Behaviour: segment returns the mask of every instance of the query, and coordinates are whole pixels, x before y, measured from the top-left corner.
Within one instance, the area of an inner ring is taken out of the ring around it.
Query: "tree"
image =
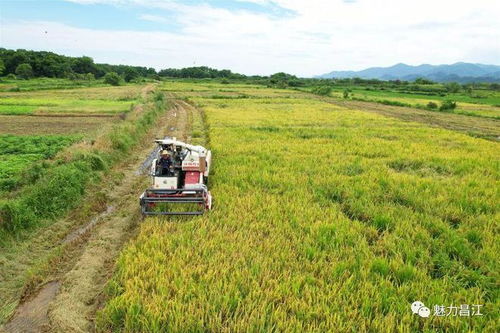
[[[94,63],[92,58],[84,56],[85,57],[75,58],[71,67],[75,73],[84,74],[91,72],[89,73],[96,73],[97,71],[96,66]]]
[[[15,71],[16,75],[21,78],[24,79],[28,79],[32,77],[33,77],[33,70],[31,65],[26,63],[25,63],[18,65]]]
[[[104,77],[104,82],[111,85],[116,86],[120,85],[120,76],[115,72],[108,72]]]
[[[4,63],[2,59],[0,59],[0,75],[2,75],[5,69],[5,67]]]
[[[461,85],[456,82],[452,82],[445,84],[445,86],[446,90],[450,93],[456,93],[460,91],[461,87]]]
[[[417,84],[427,85],[434,84],[434,82],[430,80],[420,77],[416,79],[415,82]]]
[[[129,82],[135,79],[139,76],[139,74],[136,69],[135,69],[131,67],[127,67],[124,72],[124,78],[126,82]]]

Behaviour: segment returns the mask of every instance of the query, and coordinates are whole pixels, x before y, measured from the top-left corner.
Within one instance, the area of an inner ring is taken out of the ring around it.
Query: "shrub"
[[[312,89],[312,93],[317,94],[315,95],[328,96],[332,91],[332,87],[328,86],[317,86],[319,87],[315,87]]]
[[[441,106],[439,108],[440,111],[450,111],[450,112],[455,109],[457,105],[456,102],[449,100],[445,100],[447,101],[442,102]]]
[[[348,89],[345,89],[343,92],[343,98],[345,99],[349,98],[350,92]]]
[[[115,86],[119,86],[121,82],[121,79],[119,75],[115,72],[108,72],[104,77],[104,81],[107,85],[108,84]]]
[[[438,108],[438,107],[437,103],[431,101],[429,102],[428,103],[426,107],[429,109],[434,110]]]

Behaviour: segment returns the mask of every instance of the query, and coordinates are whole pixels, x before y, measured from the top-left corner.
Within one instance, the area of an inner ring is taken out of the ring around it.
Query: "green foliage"
[[[9,191],[19,186],[27,183],[36,179],[35,174],[40,174],[41,171],[40,166],[44,165],[42,161],[53,157],[62,149],[79,140],[81,136],[63,136],[59,135],[43,136],[28,136],[0,135],[0,192],[5,191]]]
[[[121,81],[121,79],[119,75],[117,73],[113,72],[108,72],[104,77],[104,82],[111,85],[115,86],[119,86]]]
[[[457,106],[457,103],[453,101],[449,100],[447,100],[442,102],[439,108],[439,111],[443,111],[450,112],[454,110]]]
[[[429,109],[434,110],[438,108],[438,104],[434,102],[431,101],[427,103],[426,107]]]
[[[219,70],[203,66],[197,67],[190,67],[179,69],[174,69],[172,68],[160,70],[158,74],[163,77],[180,78],[230,78],[232,79],[243,78],[244,76],[240,74],[234,73],[227,69],[223,70]]]
[[[279,73],[272,74],[269,78],[270,86],[276,87],[279,88],[284,88],[288,87],[290,82],[293,82],[293,86],[297,86],[297,77],[293,75],[282,72],[277,72]]]
[[[444,85],[446,89],[449,93],[458,93],[461,89],[461,85],[459,83],[453,82],[449,82],[451,83],[447,83]]]
[[[5,69],[5,67],[4,63],[2,59],[0,59],[0,75],[2,75]]]
[[[348,99],[350,95],[350,90],[346,89],[343,91],[343,97],[344,99]]]
[[[414,82],[418,84],[427,85],[435,84],[436,83],[432,81],[424,78],[417,78]]]
[[[328,86],[317,86],[319,87],[315,87],[310,91],[313,93],[317,95],[325,96],[329,96],[333,90],[332,87]]]
[[[20,78],[25,79],[29,79],[33,77],[33,70],[30,64],[24,63],[22,64],[21,64],[16,67],[15,74]]]
[[[6,203],[4,207],[0,207],[0,218],[3,223],[3,227],[11,232],[15,232],[19,229],[26,228],[34,225],[42,219],[58,216],[63,212],[77,205],[79,197],[84,193],[85,186],[92,175],[87,164],[79,161],[53,167],[42,179],[29,188],[25,195]]]
[[[137,66],[98,64],[94,63],[93,59],[85,56],[81,57],[68,57],[50,52],[40,51],[30,51],[21,49],[15,50],[11,50],[0,48],[0,59],[5,65],[5,74],[14,74],[17,66],[24,63],[29,64],[32,68],[34,77],[39,77],[62,78],[67,77],[71,78],[90,73],[99,79],[109,72],[115,72],[123,76],[127,70],[132,69],[144,77],[155,75],[156,73],[155,69]]]
[[[136,69],[132,68],[133,67],[127,67],[124,73],[124,79],[126,82],[130,82],[138,78],[139,76],[139,74]]]

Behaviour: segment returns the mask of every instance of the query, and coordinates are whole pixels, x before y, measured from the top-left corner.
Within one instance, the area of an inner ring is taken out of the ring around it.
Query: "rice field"
[[[163,88],[190,98],[204,112],[208,143],[213,152],[214,162],[210,183],[215,202],[213,212],[191,219],[148,218],[141,224],[138,236],[128,244],[118,259],[114,276],[108,284],[106,305],[97,315],[97,328],[103,331],[183,332],[187,331],[234,332],[292,331],[325,332],[461,331],[494,332],[499,328],[498,268],[499,190],[500,167],[497,142],[472,137],[461,133],[330,104],[303,94],[241,86],[225,87],[243,95],[260,94],[251,98],[214,98],[222,88],[179,82],[173,84],[166,82]],[[433,309],[437,306],[481,305],[481,315],[468,317],[434,316],[422,318],[412,313],[410,306],[417,299]]]
[[[21,175],[31,169],[36,165],[41,166],[43,160],[51,158],[55,156],[57,152],[79,140],[81,136],[74,135],[60,136],[62,135],[39,136],[26,136],[0,135],[0,194],[15,187],[22,180]]]
[[[0,92],[0,197],[6,196],[11,191],[18,189],[22,186],[34,183],[43,171],[49,167],[47,161],[51,159],[60,151],[74,144],[83,139],[91,141],[98,135],[106,131],[125,119],[127,115],[142,98],[142,90],[145,86],[134,86],[88,88],[61,90],[62,89]],[[22,83],[28,85],[29,80]],[[4,81],[0,86],[6,86]],[[57,79],[49,82],[58,82]]]
[[[500,94],[496,92],[483,93],[480,97],[474,98],[462,93],[449,94],[445,96],[422,96],[422,95],[379,90],[369,90],[351,89],[351,97],[357,99],[384,103],[385,102],[397,102],[405,104],[409,106],[424,108],[431,102],[439,105],[446,100],[451,100],[457,102],[457,107],[453,112],[459,114],[496,119],[500,119]],[[342,97],[343,91],[334,91],[331,95],[338,98]]]
[[[21,92],[0,92],[0,115],[42,115],[47,114],[51,115],[56,114],[113,114],[129,112],[134,101],[140,98],[140,88],[137,86],[127,86],[123,87],[103,88],[91,88],[64,90],[52,90]]]

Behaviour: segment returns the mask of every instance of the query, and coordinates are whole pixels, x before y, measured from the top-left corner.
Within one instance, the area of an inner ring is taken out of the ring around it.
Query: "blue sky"
[[[74,56],[89,55],[97,62],[122,63],[160,68],[206,65],[218,68],[227,68],[247,74],[268,74],[281,71],[307,76],[343,69],[361,69],[371,66],[386,66],[401,62],[412,64],[430,63],[435,64],[462,61],[500,64],[500,25],[497,19],[500,7],[496,0],[477,0],[473,3],[447,0],[423,0],[417,1],[395,0],[253,0],[222,1],[181,0],[47,0],[25,1],[0,0],[0,47],[19,48],[51,51]]]

